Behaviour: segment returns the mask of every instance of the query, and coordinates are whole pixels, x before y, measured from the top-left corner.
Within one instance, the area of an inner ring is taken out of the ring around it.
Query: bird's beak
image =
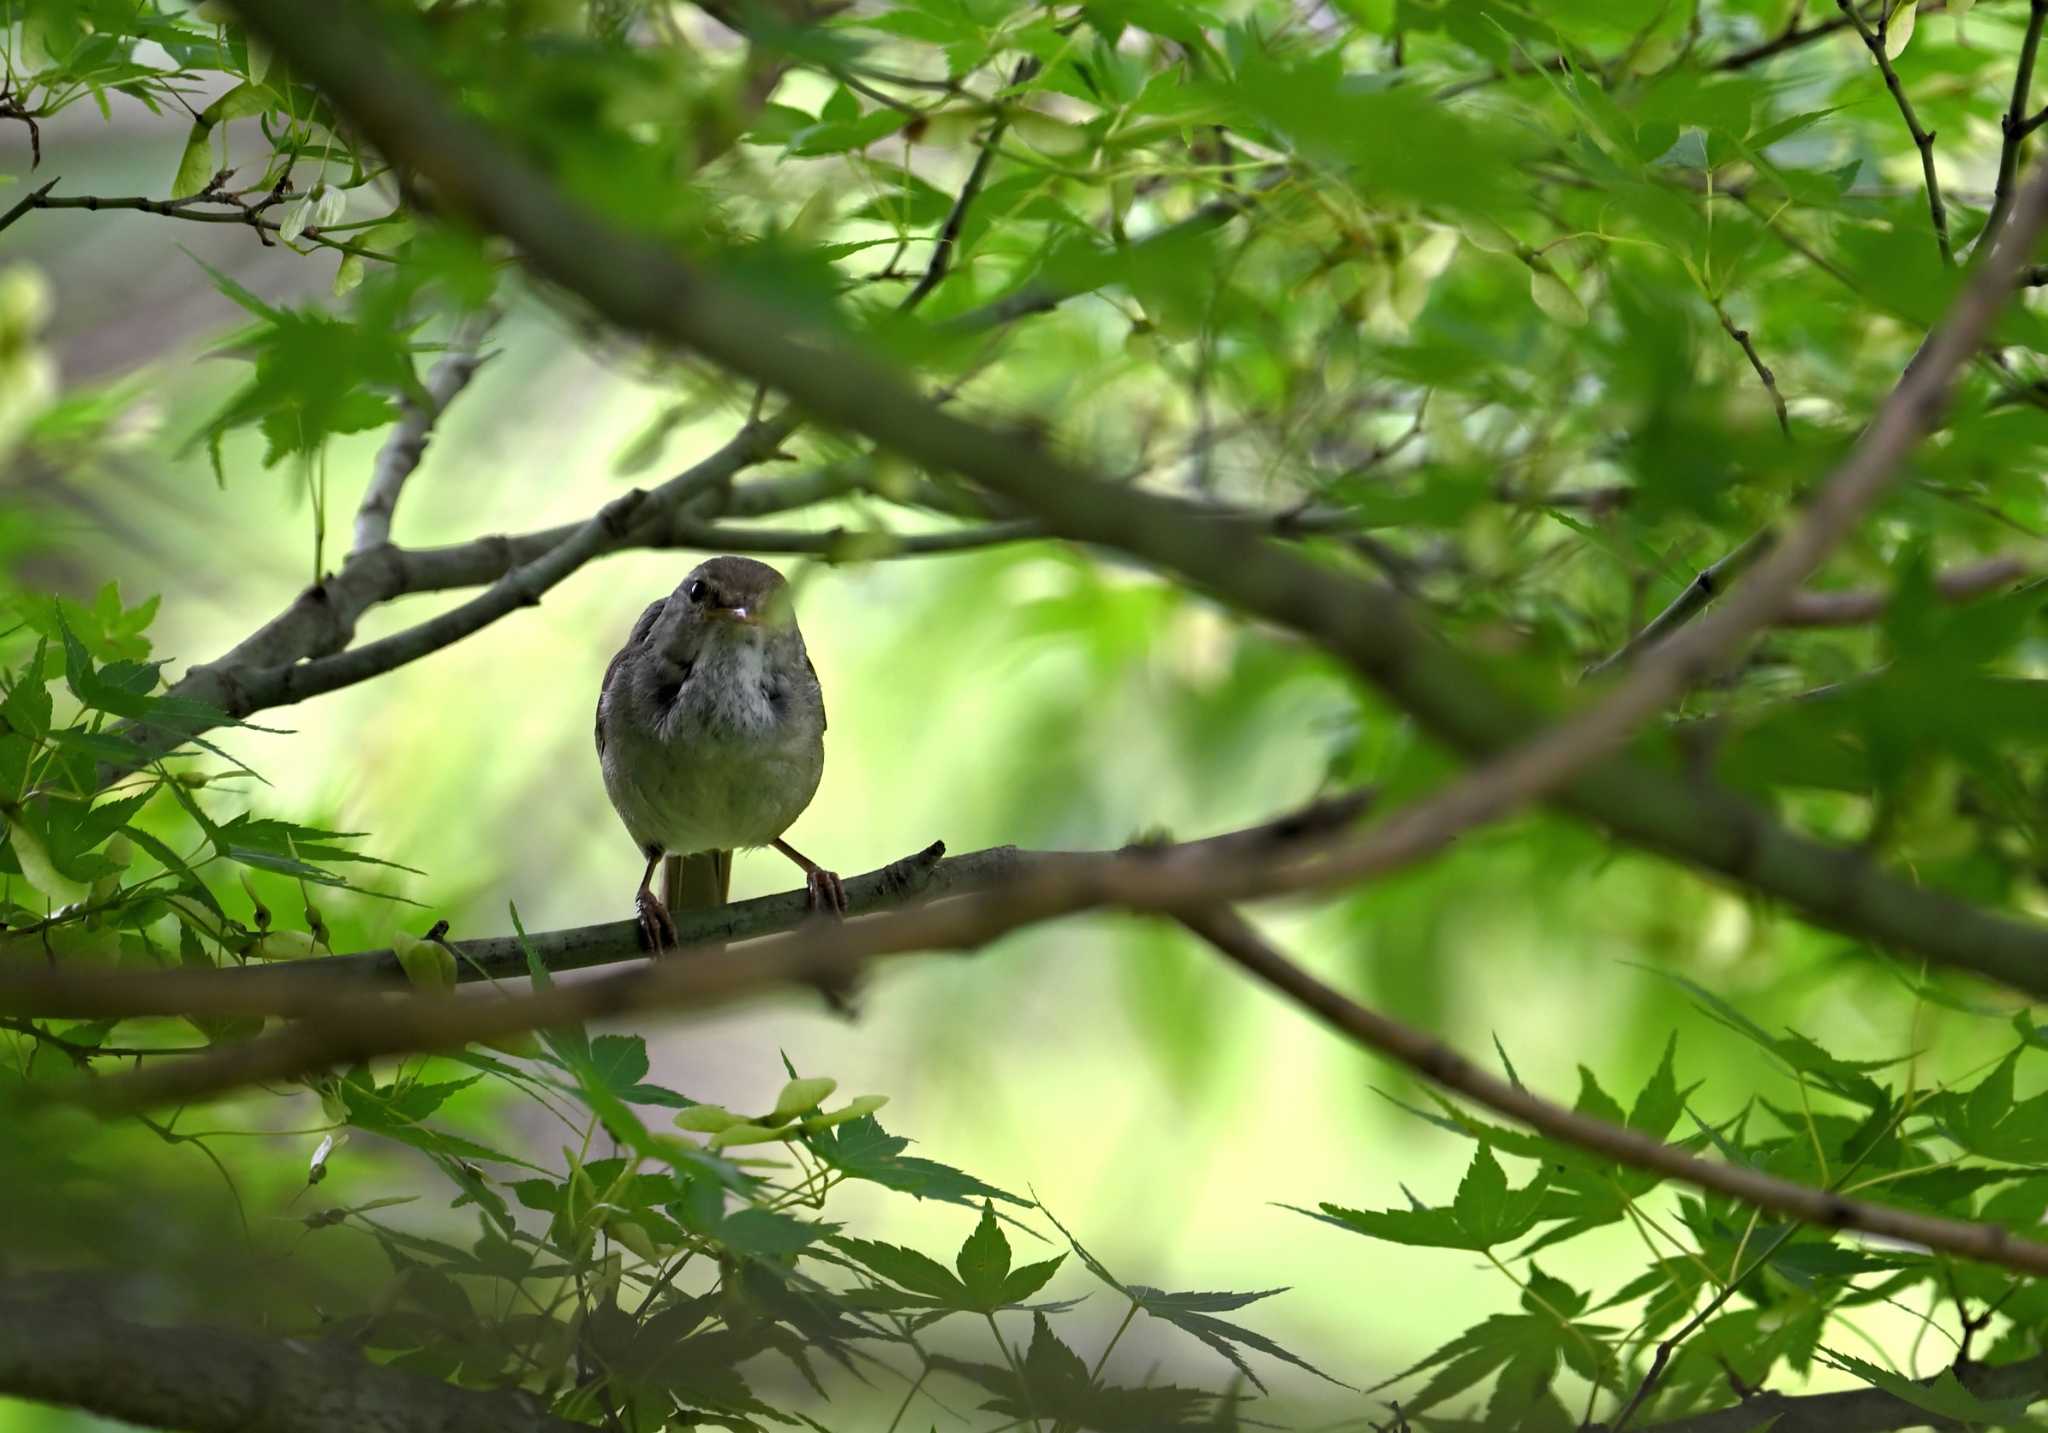
[[[753,625],[757,623],[757,614],[744,606],[722,607],[711,607],[706,614],[715,619],[746,625]]]

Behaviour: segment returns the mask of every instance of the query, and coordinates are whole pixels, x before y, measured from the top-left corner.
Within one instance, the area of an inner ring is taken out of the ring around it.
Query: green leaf
[[[1554,320],[1573,327],[1583,326],[1589,321],[1589,314],[1584,304],[1568,284],[1556,272],[1533,268],[1530,275],[1530,294],[1537,307]]]
[[[1004,1286],[1010,1271],[1011,1249],[994,1215],[992,1203],[985,1200],[980,1219],[957,1253],[955,1263],[961,1281],[973,1306],[984,1311],[996,1308],[1004,1302]]]
[[[1144,1285],[1126,1285],[1115,1278],[1050,1212],[1042,1209],[1092,1274],[1152,1316],[1172,1324],[1224,1356],[1243,1375],[1263,1390],[1265,1386],[1237,1351],[1238,1344],[1294,1365],[1342,1387],[1348,1387],[1260,1334],[1212,1316],[1217,1313],[1232,1311],[1286,1290],[1280,1288],[1251,1292],[1167,1292]]]
[[[832,1235],[825,1242],[874,1274],[906,1290],[926,1297],[945,1307],[963,1309],[973,1307],[966,1288],[955,1274],[931,1258],[907,1247],[863,1239]]]
[[[1820,1354],[1825,1361],[1916,1408],[1957,1423],[2002,1426],[2023,1421],[2033,1400],[2025,1396],[1987,1401],[1966,1389],[1950,1368],[1928,1381],[1913,1380],[1858,1358],[1823,1349]]]
[[[196,116],[190,129],[171,188],[172,198],[186,198],[205,190],[216,172],[211,135],[214,128],[230,119],[262,113],[273,106],[276,97],[263,85],[245,82],[222,94]]]
[[[1063,1253],[1051,1259],[1018,1267],[1009,1272],[1002,1285],[999,1302],[1002,1306],[1021,1303],[1039,1291],[1054,1276],[1066,1257]]]
[[[1664,1139],[1675,1126],[1684,1106],[1688,1090],[1678,1089],[1675,1076],[1676,1031],[1667,1040],[1663,1056],[1656,1071],[1638,1095],[1625,1120],[1629,1127],[1658,1139]]]
[[[1918,0],[1904,0],[1891,13],[1884,35],[1884,50],[1888,59],[1895,60],[1901,56],[1910,43],[1915,32]]]
[[[902,1155],[909,1141],[889,1134],[869,1115],[819,1132],[806,1132],[806,1143],[820,1159],[852,1178],[868,1181],[921,1198],[968,1205],[978,1200],[1000,1199],[1020,1207],[1030,1203],[938,1162]]]
[[[1018,1368],[971,1363],[941,1355],[931,1358],[932,1365],[972,1380],[998,1396],[984,1407],[1015,1422],[1039,1421],[1042,1426],[1062,1425],[1111,1433],[1160,1433],[1203,1426],[1190,1421],[1208,1409],[1212,1396],[1197,1391],[1166,1386],[1127,1388],[1096,1384],[1089,1376],[1086,1364],[1052,1332],[1043,1313],[1035,1313],[1032,1340]]]
[[[784,1122],[815,1111],[837,1088],[837,1080],[821,1077],[793,1078],[783,1087],[767,1120],[771,1124]]]
[[[643,1037],[623,1035],[601,1035],[590,1040],[588,1063],[585,1068],[586,1076],[623,1097],[643,1080],[649,1072],[649,1061]]]

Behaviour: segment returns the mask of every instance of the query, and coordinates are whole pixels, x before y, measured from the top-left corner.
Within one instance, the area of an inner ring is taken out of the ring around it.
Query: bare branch
[[[245,202],[212,188],[187,197],[162,200],[139,196],[56,196],[51,193],[58,180],[54,179],[25,195],[0,217],[1,231],[32,210],[78,209],[92,211],[125,210],[199,223],[242,225],[252,228],[265,246],[274,244],[283,224],[264,212],[282,199],[281,191],[274,201]],[[329,237],[316,226],[307,226],[298,239],[332,251],[381,262],[393,262],[392,256],[353,242]]]
[[[1782,434],[1789,440],[1791,436],[1786,402],[1778,388],[1773,370],[1764,363],[1754,344],[1752,336],[1748,329],[1736,326],[1718,299],[1713,301],[1713,307],[1726,333],[1741,349],[1769,396]]]
[[[1181,912],[1181,920],[1234,963],[1318,1017],[1332,1029],[1395,1060],[1425,1077],[1548,1137],[1643,1170],[1729,1196],[1750,1205],[1825,1228],[1851,1229],[2027,1272],[2048,1272],[2048,1244],[2020,1238],[1998,1225],[1966,1223],[1859,1200],[1770,1175],[1758,1169],[1708,1160],[1637,1130],[1580,1113],[1536,1096],[1521,1086],[1490,1075],[1436,1039],[1354,1001],[1287,959],[1232,910],[1214,907]]]
[[[385,1433],[587,1433],[586,1425],[553,1418],[535,1399],[519,1391],[482,1391],[373,1362],[348,1344],[323,1340],[265,1338],[226,1328],[149,1326],[123,1317],[133,1298],[100,1304],[70,1294],[41,1294],[28,1279],[0,1285],[0,1390],[15,1396],[74,1407],[134,1424],[202,1433],[354,1433],[369,1428]]]
[[[618,544],[631,532],[634,520],[650,502],[658,506],[683,501],[710,477],[677,478],[655,495],[636,489],[609,503],[558,546],[537,559],[512,570],[478,597],[434,618],[367,645],[304,662],[237,674],[234,689],[237,701],[248,705],[233,715],[291,703],[369,679],[461,640],[520,607],[537,605],[543,595],[603,549]]]
[[[228,717],[241,717],[269,706],[336,688],[347,672],[383,670],[455,640],[448,632],[466,635],[521,604],[499,596],[481,607],[471,604],[383,641],[375,659],[356,658],[355,666],[328,666],[306,676],[306,668],[349,647],[358,617],[372,606],[404,593],[506,581],[511,573],[540,562],[578,538],[579,563],[599,553],[642,544],[658,532],[677,506],[720,489],[738,472],[772,455],[796,423],[787,416],[747,427],[717,451],[661,485],[635,508],[637,521],[622,532],[592,519],[537,535],[524,548],[510,549],[506,539],[483,539],[460,550],[444,549],[438,564],[387,544],[352,553],[339,572],[305,589],[284,612],[221,657],[190,669],[165,695],[215,708]],[[183,724],[126,729],[138,747],[137,764],[175,748],[207,727]],[[439,566],[446,581],[413,569]],[[118,775],[110,766],[101,773],[106,780]],[[550,586],[574,567],[557,571]]]
[[[1874,621],[1888,608],[1896,595],[1886,587],[1839,591],[1804,591],[1790,598],[1773,621],[1776,626],[1803,628],[1851,626]],[[1936,593],[1945,600],[1959,603],[2004,588],[2029,576],[2037,565],[2016,556],[1999,556],[1935,573],[1933,583]]]
[[[395,959],[382,951],[358,958],[211,971],[91,970],[17,961],[0,970],[0,1015],[278,1015],[299,1022],[276,1033],[156,1067],[54,1089],[43,1098],[82,1100],[104,1113],[127,1112],[322,1070],[337,1063],[402,1052],[440,1050],[520,1031],[633,1012],[706,1009],[784,986],[844,987],[866,964],[886,955],[975,949],[1022,925],[1109,905],[1141,910],[1172,909],[1196,899],[1254,893],[1352,817],[1369,798],[1361,795],[1324,804],[1265,826],[1180,845],[1091,853],[991,851],[960,859],[958,877],[943,876],[931,850],[851,884],[878,904],[948,888],[951,879],[988,881],[955,897],[840,923],[798,917],[793,895],[710,913],[711,930],[783,928],[735,952],[721,938],[686,946],[668,958],[526,993],[384,993]],[[641,955],[634,922],[530,937],[537,956],[567,966]],[[499,941],[492,950],[457,945],[458,962],[509,966],[516,942]]]
[[[380,451],[355,521],[352,556],[388,544],[394,515],[402,488],[422,460],[433,425],[485,360],[477,349],[496,317],[492,313],[462,323],[451,340],[450,349],[435,365],[424,382],[424,404],[409,395],[403,402],[401,418]]]

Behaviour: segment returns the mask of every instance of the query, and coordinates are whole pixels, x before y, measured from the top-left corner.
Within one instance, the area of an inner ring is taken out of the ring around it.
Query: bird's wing
[[[650,603],[636,622],[626,642],[610,661],[601,684],[594,723],[596,748],[601,757],[605,748],[604,715],[614,681],[624,660],[647,640],[657,619],[665,606],[666,598]]]
[[[822,697],[822,685],[818,679],[815,667],[805,650],[802,655],[806,669],[818,694],[821,733],[829,728],[829,723]]]

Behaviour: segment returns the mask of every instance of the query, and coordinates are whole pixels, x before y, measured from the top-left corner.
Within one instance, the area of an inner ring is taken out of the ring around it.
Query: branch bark
[[[552,1417],[524,1393],[475,1390],[378,1364],[343,1343],[264,1338],[224,1328],[168,1327],[138,1323],[112,1306],[37,1294],[20,1285],[0,1285],[0,1390],[22,1397],[74,1407],[131,1423],[203,1433],[588,1433],[585,1425]]]
[[[1773,625],[1791,628],[1855,626],[1878,619],[1891,604],[1896,594],[1884,587],[1837,591],[1805,591],[1792,596],[1777,615]],[[1943,570],[1933,575],[1935,594],[1950,602],[1963,602],[2009,586],[2031,576],[2037,566],[2022,557],[1998,556]]]
[[[401,418],[381,449],[355,520],[352,556],[388,545],[397,503],[404,486],[422,461],[430,434],[441,415],[467,385],[485,359],[477,350],[491,322],[488,317],[462,324],[453,339],[450,351],[436,363],[423,384],[426,402],[405,399]]]
[[[192,667],[164,695],[203,704],[232,719],[346,683],[334,680],[345,668],[331,667],[312,677],[294,675],[340,653],[362,665],[360,653],[347,653],[359,617],[371,607],[406,593],[505,581],[515,571],[541,561],[589,528],[595,518],[533,535],[518,543],[500,537],[416,553],[387,543],[353,552],[339,572],[303,590],[285,610],[217,660]],[[791,419],[748,425],[723,447],[654,490],[633,524],[579,548],[578,565],[599,553],[661,542],[677,506],[730,482],[737,473],[771,455],[794,425]],[[210,728],[206,724],[180,723],[174,726],[130,726],[125,732],[136,744],[138,766]],[[429,641],[420,627],[387,639],[431,649],[446,642]]]
[[[1292,859],[1347,826],[1369,807],[1375,795],[1363,790],[1321,801],[1266,823],[1184,843],[1136,846],[1119,851],[1031,851],[1005,845],[944,859],[943,842],[845,882],[851,916],[873,915],[907,904],[973,895],[1008,903],[1004,929],[1055,912],[1065,903],[1100,903],[1112,887],[1137,904],[1184,900],[1229,877],[1241,886],[1264,879],[1275,862]],[[46,967],[35,943],[16,937],[0,954],[32,957],[0,968],[0,1014],[43,1017],[92,1010],[107,1016],[219,1014],[319,1018],[337,998],[409,988],[401,963],[390,949],[296,962],[247,965],[214,970],[113,971]],[[557,931],[449,942],[460,983],[526,979],[530,969],[527,952],[551,973],[643,959],[645,952],[636,920],[624,920]],[[806,891],[798,889],[709,909],[673,912],[681,946],[714,948],[766,935],[836,930],[834,925],[815,928]],[[766,989],[782,983],[770,973],[752,988]],[[864,957],[853,956],[840,975]]]

